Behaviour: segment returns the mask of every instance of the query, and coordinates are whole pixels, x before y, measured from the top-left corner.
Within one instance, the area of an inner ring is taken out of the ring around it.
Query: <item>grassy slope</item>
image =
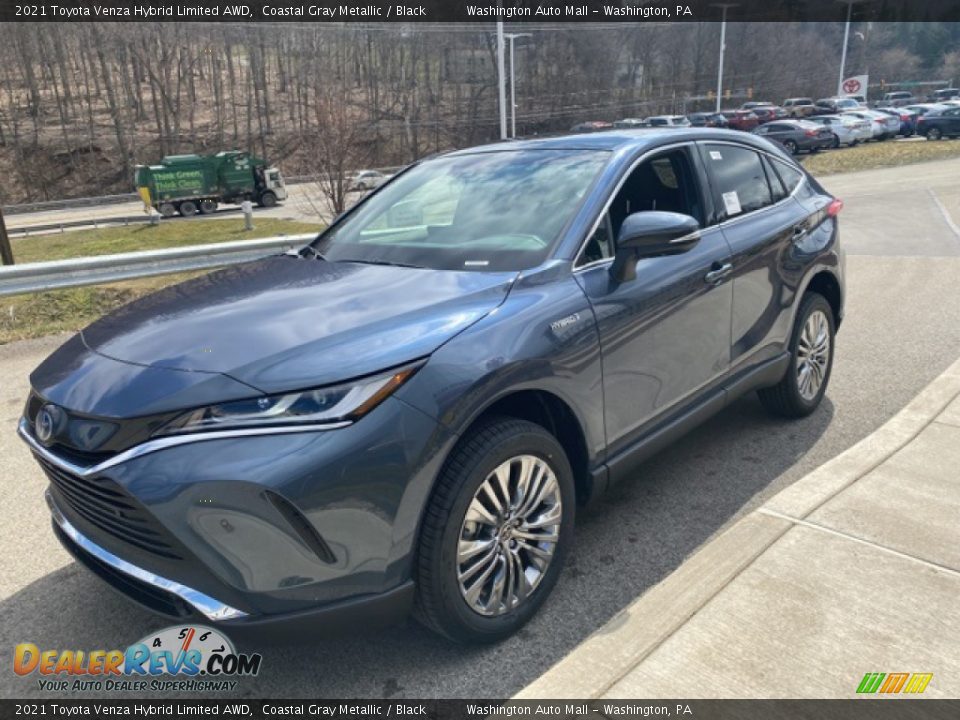
[[[159,227],[112,228],[12,239],[15,260],[22,263],[153,249],[309,232],[319,229],[318,225],[290,221],[259,219],[255,221],[256,229],[249,233],[244,232],[242,219],[224,220],[182,221],[163,223]],[[0,298],[0,344],[77,329],[88,324],[102,315],[136,298],[163,287],[203,273],[183,273],[103,285]]]
[[[804,167],[816,176],[896,166],[960,157],[960,142],[947,140],[937,141],[916,140],[908,142],[892,142],[868,143],[852,148],[845,148],[837,151],[823,152],[813,155],[802,156],[801,161]]]

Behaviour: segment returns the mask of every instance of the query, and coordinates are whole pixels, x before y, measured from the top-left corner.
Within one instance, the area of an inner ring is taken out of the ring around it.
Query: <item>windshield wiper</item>
[[[375,259],[347,259],[342,261],[364,264],[379,265],[418,269],[424,269],[424,266],[414,264],[397,262],[374,258]]]

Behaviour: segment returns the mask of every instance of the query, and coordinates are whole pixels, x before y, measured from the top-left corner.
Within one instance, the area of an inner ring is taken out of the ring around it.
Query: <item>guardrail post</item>
[[[0,259],[3,265],[14,265],[14,259],[12,249],[6,229],[5,222],[3,216],[2,208],[0,208]]]
[[[241,208],[244,216],[245,226],[245,231],[253,230],[253,220],[252,213],[253,205],[250,200],[244,200],[241,204]]]

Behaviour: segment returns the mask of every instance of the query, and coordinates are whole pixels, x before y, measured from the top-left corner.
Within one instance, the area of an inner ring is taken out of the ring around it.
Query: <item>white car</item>
[[[654,116],[646,118],[645,122],[650,127],[690,127],[691,123],[685,116],[679,115],[663,115],[661,116]]]
[[[873,139],[878,140],[883,140],[894,137],[900,132],[900,118],[873,110],[862,109],[842,113],[845,115],[859,118],[866,121],[870,124]]]
[[[374,189],[386,182],[391,176],[375,170],[365,170],[357,173],[350,179],[349,187],[355,190],[366,191]]]
[[[834,147],[838,147],[842,145],[853,146],[861,142],[865,142],[873,137],[871,123],[866,120],[846,115],[823,115],[810,117],[806,120],[826,127],[833,133],[835,138]]]

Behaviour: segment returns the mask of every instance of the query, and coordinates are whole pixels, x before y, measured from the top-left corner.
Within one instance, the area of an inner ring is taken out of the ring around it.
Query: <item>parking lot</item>
[[[550,602],[520,634],[495,647],[475,648],[450,645],[412,623],[377,634],[324,641],[307,638],[298,646],[249,648],[264,653],[261,675],[240,683],[238,695],[250,697],[504,697],[524,687],[632,600],[674,570],[683,560],[734,520],[874,430],[960,355],[960,159],[826,177],[824,186],[845,201],[841,231],[848,257],[848,312],[840,331],[833,378],[823,407],[810,418],[792,423],[771,420],[750,396],[648,462],[632,483],[624,483],[578,518],[577,544]],[[0,569],[0,609],[5,619],[0,635],[0,648],[28,641],[45,648],[106,649],[122,647],[167,624],[116,595],[72,561],[53,538],[42,496],[45,480],[14,433],[32,368],[63,339],[52,338],[0,346],[0,473],[9,489],[0,500],[7,521],[0,530],[0,544],[5,560]],[[9,672],[0,674],[0,687],[7,698],[40,695],[35,679],[22,679]]]

